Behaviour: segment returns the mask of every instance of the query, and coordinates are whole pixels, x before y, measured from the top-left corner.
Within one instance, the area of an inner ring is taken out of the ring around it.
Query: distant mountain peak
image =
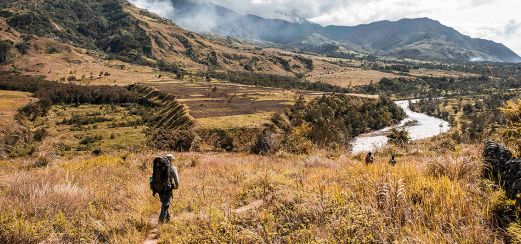
[[[505,46],[492,41],[474,38],[462,34],[453,28],[444,25],[438,21],[426,17],[418,18],[406,18],[394,21],[384,20],[356,26],[322,26],[312,23],[292,12],[275,12],[276,19],[267,19],[259,16],[248,14],[240,14],[228,8],[214,4],[206,4],[193,0],[172,0],[176,11],[172,19],[185,28],[201,32],[211,32],[226,36],[232,36],[237,38],[266,41],[284,45],[290,48],[306,49],[305,44],[315,47],[331,41],[336,45],[356,51],[361,51],[377,55],[387,55],[410,58],[435,59],[447,59],[461,61],[468,61],[481,60],[499,62],[521,62],[521,57]],[[334,48],[327,48],[327,50],[337,50]]]

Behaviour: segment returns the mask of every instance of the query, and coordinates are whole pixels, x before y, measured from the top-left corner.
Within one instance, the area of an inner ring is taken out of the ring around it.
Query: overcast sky
[[[429,17],[470,36],[488,39],[502,43],[521,55],[521,0],[391,0],[210,0],[213,2],[235,10],[239,12],[259,15],[268,18],[288,18],[292,16],[299,16],[316,23],[323,25],[353,25],[364,24],[382,20],[397,20],[403,18]],[[146,8],[166,17],[172,8],[168,0],[129,0],[142,8]]]

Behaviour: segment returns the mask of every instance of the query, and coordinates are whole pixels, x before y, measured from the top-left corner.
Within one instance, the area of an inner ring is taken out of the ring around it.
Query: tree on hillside
[[[408,142],[409,144],[410,138],[409,133],[404,129],[400,130],[393,128],[390,132],[390,133],[387,137],[389,141],[389,143],[402,147],[404,147]]]
[[[6,63],[9,61],[10,57],[10,49],[11,49],[13,44],[9,41],[0,41],[0,64]]]

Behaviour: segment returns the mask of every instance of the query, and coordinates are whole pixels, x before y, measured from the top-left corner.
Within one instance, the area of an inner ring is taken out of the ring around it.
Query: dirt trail
[[[153,215],[149,217],[148,221],[151,226],[153,226],[152,230],[149,233],[145,241],[144,240],[144,244],[154,244],[158,243],[159,237],[158,219],[158,215]]]
[[[154,227],[152,228],[143,244],[157,244],[159,240],[158,215],[153,215],[148,220],[150,225]],[[264,200],[259,199],[251,202],[246,205],[232,210],[231,212],[236,214],[240,214],[259,208],[265,204]],[[203,216],[192,213],[186,213],[181,213],[173,217],[172,221],[186,220],[193,219],[197,217],[201,217]]]

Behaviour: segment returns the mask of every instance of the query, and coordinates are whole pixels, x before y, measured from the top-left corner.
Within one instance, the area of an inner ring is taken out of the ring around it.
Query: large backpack
[[[153,162],[153,172],[150,186],[154,193],[160,193],[165,192],[172,189],[170,163],[167,158],[161,157],[156,157]]]

